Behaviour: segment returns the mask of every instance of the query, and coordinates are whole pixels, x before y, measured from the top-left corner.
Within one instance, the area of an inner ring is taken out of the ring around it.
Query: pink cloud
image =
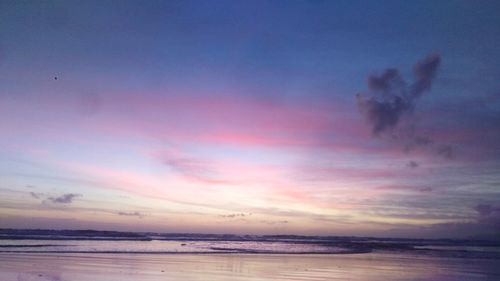
[[[340,113],[335,113],[336,106],[342,109],[342,105],[324,106],[320,107],[309,104],[289,103],[285,104],[264,102],[241,98],[235,98],[222,96],[208,97],[164,97],[153,96],[139,98],[125,97],[116,104],[110,106],[109,113],[104,114],[104,119],[100,119],[96,126],[102,132],[138,134],[161,139],[178,139],[182,141],[201,141],[248,146],[291,145],[313,145],[321,138],[336,130],[341,134],[345,136],[347,132],[359,135],[361,131],[359,126],[350,126],[345,123],[351,122]]]
[[[207,96],[171,91],[173,93],[116,93],[93,98],[98,101],[98,106],[89,110],[89,104],[79,96],[48,96],[38,103],[43,110],[38,113],[32,111],[32,106],[36,102],[28,99],[13,103],[10,111],[2,114],[9,123],[1,125],[14,138],[36,134],[37,138],[54,139],[84,139],[89,141],[100,138],[139,139],[197,145],[227,145],[237,147],[270,147],[274,148],[289,147],[335,150],[355,152],[376,151],[380,146],[371,144],[368,131],[352,105],[332,102],[302,102],[298,101],[274,102],[253,99],[239,95],[217,95]],[[81,105],[85,110],[79,110]]]

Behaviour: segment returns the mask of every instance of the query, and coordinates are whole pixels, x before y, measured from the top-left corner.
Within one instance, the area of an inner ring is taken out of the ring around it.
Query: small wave
[[[48,244],[37,244],[35,245],[24,244],[20,245],[0,245],[0,248],[33,248],[50,247],[55,247],[53,246],[61,247],[74,246],[72,245],[66,245]]]

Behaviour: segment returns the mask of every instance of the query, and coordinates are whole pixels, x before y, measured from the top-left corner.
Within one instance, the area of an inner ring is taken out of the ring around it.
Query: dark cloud
[[[435,77],[441,61],[440,55],[434,53],[416,62],[413,68],[413,73],[414,79],[412,83],[407,83],[402,77],[397,69],[390,68],[379,74],[373,74],[368,76],[367,81],[368,88],[370,92],[367,97],[359,93],[356,96],[358,108],[369,124],[373,135],[378,137],[386,135],[403,143],[404,151],[408,152],[420,147],[429,147],[429,150],[435,154],[446,159],[453,158],[453,149],[451,145],[445,144],[436,144],[430,137],[420,135],[415,132],[415,125],[413,120],[409,118],[415,109],[419,98],[425,93],[431,90],[433,81]]]
[[[413,72],[415,77],[415,81],[411,87],[411,93],[410,91],[411,96],[415,98],[421,96],[425,92],[431,90],[432,81],[434,78],[441,61],[440,55],[436,54],[430,54],[425,58],[421,60],[417,61],[413,69]]]
[[[136,212],[118,212],[117,214],[121,216],[132,216],[140,218],[143,218],[144,216],[145,215],[139,212],[135,211]]]
[[[399,88],[404,86],[404,82],[400,75],[398,70],[392,68],[386,70],[380,75],[370,75],[367,80],[368,86],[371,91],[380,91],[385,94],[389,94],[394,88]]]
[[[417,162],[413,161],[409,161],[407,165],[407,167],[411,168],[415,168],[419,167],[419,164]]]
[[[409,86],[404,80],[397,69],[388,69],[379,75],[375,74],[368,76],[367,83],[372,96],[367,98],[359,94],[356,95],[358,107],[370,124],[374,135],[378,135],[393,129],[398,125],[403,115],[412,112],[418,99],[422,94],[431,89],[431,84],[440,63],[440,56],[437,54],[432,54],[419,61],[414,65],[414,71],[415,81]]]
[[[83,195],[79,194],[71,193],[64,194],[60,196],[54,197],[56,196],[50,196],[49,194],[36,192],[29,192],[29,193],[31,197],[36,199],[40,199],[43,204],[49,203],[64,204],[68,204],[72,203],[75,198]]]
[[[68,194],[64,194],[58,197],[48,197],[47,200],[53,203],[64,204],[68,204],[72,203],[74,198],[82,196],[83,195],[71,193],[66,193]]]
[[[371,124],[372,128],[372,132],[374,135],[378,135],[384,132],[392,129],[396,127],[402,115],[406,112],[411,111],[412,105],[405,100],[398,96],[395,96],[387,100],[379,100],[372,98],[366,99],[358,93],[357,98],[358,107]]]

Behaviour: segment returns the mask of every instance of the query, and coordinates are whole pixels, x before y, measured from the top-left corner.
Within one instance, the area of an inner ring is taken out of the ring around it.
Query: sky
[[[167,232],[378,236],[391,237],[494,237],[500,233],[500,5],[498,1],[54,1],[6,1],[0,1],[0,228],[92,229]]]

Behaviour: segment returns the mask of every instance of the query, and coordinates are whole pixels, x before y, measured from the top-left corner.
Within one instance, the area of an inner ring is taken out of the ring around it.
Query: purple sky
[[[0,227],[31,228],[88,228],[145,231],[225,233],[269,233],[417,237],[450,237],[491,236],[500,234],[500,7],[498,1],[308,1],[0,1]]]

